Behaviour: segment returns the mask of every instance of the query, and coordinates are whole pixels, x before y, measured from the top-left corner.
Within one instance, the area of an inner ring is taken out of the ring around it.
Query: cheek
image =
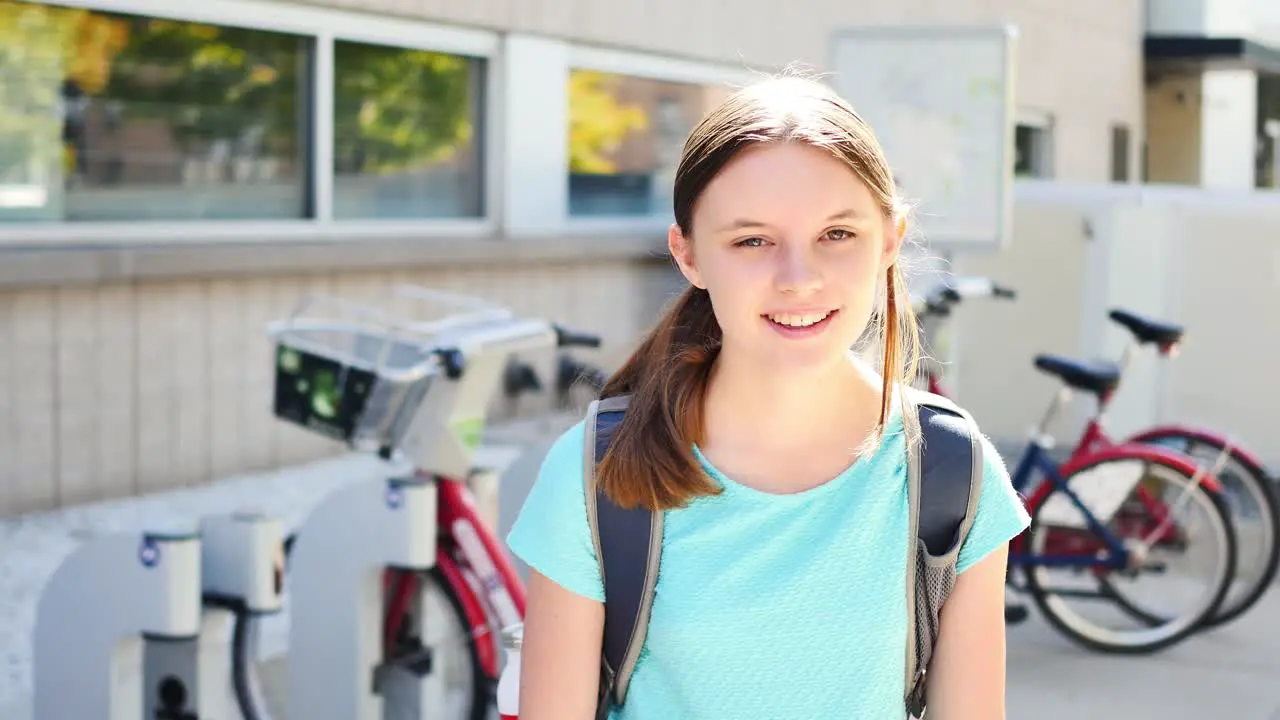
[[[744,265],[732,266],[726,264],[704,267],[703,278],[712,300],[712,304],[722,328],[735,326],[751,320],[760,310],[767,298],[769,289],[769,280],[766,274]]]
[[[880,288],[882,277],[880,270],[880,256],[877,248],[869,245],[857,249],[857,252],[850,252],[841,257],[837,265],[839,281],[849,292],[857,297],[875,296]]]

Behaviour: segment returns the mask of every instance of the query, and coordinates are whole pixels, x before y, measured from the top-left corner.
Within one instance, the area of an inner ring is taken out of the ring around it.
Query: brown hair
[[[720,349],[722,335],[707,291],[691,285],[673,302],[620,369],[607,382],[600,397],[630,394],[629,408],[596,474],[601,488],[620,506],[663,510],[681,506],[696,497],[717,494],[720,489],[699,465],[692,448],[704,438],[704,400],[713,363]],[[887,219],[895,222],[901,212],[893,177],[873,131],[846,101],[819,82],[795,77],[769,79],[736,91],[700,121],[686,140],[674,183],[674,220],[686,238],[691,238],[693,207],[708,184],[740,151],[760,143],[802,143],[826,150],[846,164],[870,190]],[[878,442],[889,417],[893,387],[914,376],[919,350],[917,326],[897,263],[887,270],[879,306],[863,338],[878,338],[881,351],[883,383],[879,420],[870,442]]]

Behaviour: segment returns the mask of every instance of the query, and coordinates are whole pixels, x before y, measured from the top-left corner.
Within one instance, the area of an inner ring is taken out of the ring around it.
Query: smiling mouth
[[[829,324],[831,318],[838,313],[838,309],[823,312],[798,314],[788,313],[767,314],[763,316],[774,328],[787,333],[795,333],[815,330]]]

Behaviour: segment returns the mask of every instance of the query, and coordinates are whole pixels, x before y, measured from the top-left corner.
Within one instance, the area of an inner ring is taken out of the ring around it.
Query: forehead
[[[742,151],[707,185],[699,201],[695,219],[719,220],[729,215],[750,217],[761,222],[782,223],[792,220],[813,223],[838,211],[851,210],[866,218],[881,216],[880,208],[871,191],[846,163],[826,150],[799,143],[761,145]]]

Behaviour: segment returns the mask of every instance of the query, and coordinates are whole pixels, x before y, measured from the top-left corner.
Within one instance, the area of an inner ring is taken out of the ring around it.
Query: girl
[[[906,625],[907,445],[914,437],[905,393],[919,343],[897,258],[907,222],[887,163],[872,131],[846,102],[818,82],[796,78],[769,79],[737,92],[701,121],[686,142],[674,185],[675,224],[669,229],[668,248],[689,285],[601,394],[632,394],[631,404],[596,478],[616,504],[664,510],[663,552],[648,633],[617,720],[782,720],[903,718]],[[507,542],[531,568],[522,655],[521,720],[589,720],[594,717],[600,667],[604,593],[585,512],[583,425],[579,422],[552,446]],[[1004,717],[1004,584],[1007,542],[1030,523],[997,452],[983,437],[985,468],[976,520],[959,556],[959,576],[942,616],[940,635],[929,673],[929,720],[997,720]],[[850,351],[861,340],[879,340],[879,370]]]

